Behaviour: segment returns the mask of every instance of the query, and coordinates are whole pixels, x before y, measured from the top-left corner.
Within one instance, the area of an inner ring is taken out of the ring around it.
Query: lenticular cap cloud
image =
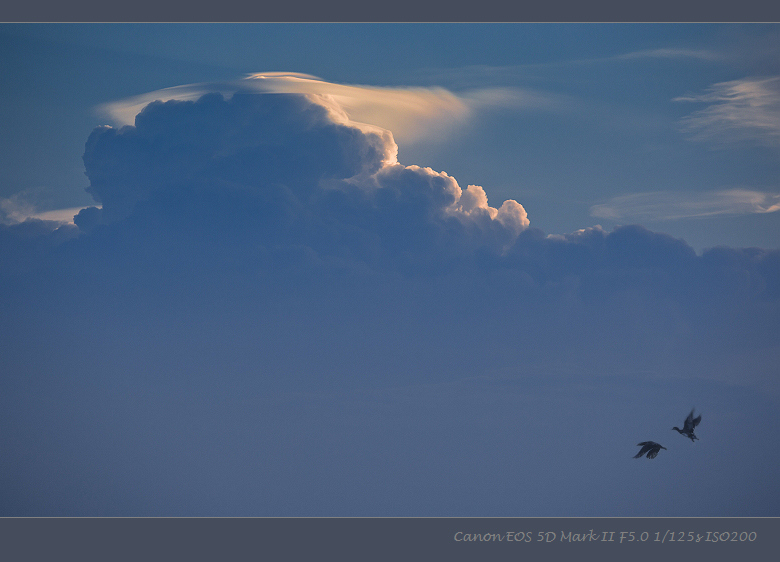
[[[238,91],[266,93],[306,94],[332,110],[335,118],[347,118],[355,127],[375,126],[392,131],[398,141],[405,144],[422,140],[434,141],[452,128],[467,121],[477,108],[507,106],[517,107],[529,95],[509,88],[478,89],[458,96],[443,88],[401,87],[380,87],[331,83],[307,74],[287,72],[251,73],[241,80],[175,86],[102,105],[98,110],[119,125],[132,124],[136,115],[151,101],[195,100],[206,93],[217,92],[228,98]]]

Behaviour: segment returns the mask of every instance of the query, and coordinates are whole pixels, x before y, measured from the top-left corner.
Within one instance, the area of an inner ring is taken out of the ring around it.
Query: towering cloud
[[[335,250],[327,244],[359,231],[361,240],[375,239],[386,253],[417,247],[426,252],[446,245],[454,252],[450,238],[457,238],[471,249],[484,246],[503,252],[529,224],[525,209],[515,201],[507,201],[498,209],[489,206],[484,189],[474,185],[463,191],[454,178],[426,167],[400,165],[396,159],[397,147],[389,130],[350,122],[334,103],[317,95],[237,93],[225,100],[221,94],[208,94],[195,101],[152,102],[137,115],[134,126],[97,128],[87,141],[84,157],[90,192],[103,209],[88,208],[76,217],[76,224],[88,231],[97,222],[109,224],[128,219],[154,216],[163,223],[182,216],[208,230],[210,236],[218,240],[227,229],[243,229],[257,245],[295,242],[325,255]]]

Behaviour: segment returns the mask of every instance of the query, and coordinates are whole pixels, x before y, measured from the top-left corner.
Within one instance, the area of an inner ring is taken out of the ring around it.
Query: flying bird
[[[693,417],[694,411],[693,409],[687,417],[684,424],[683,430],[676,427],[671,428],[681,434],[689,438],[694,442],[699,439],[694,432],[694,428],[700,423],[701,419],[701,415],[695,418]]]
[[[646,454],[648,459],[654,459],[657,455],[661,449],[668,450],[660,444],[652,441],[639,442],[638,445],[642,447],[637,455],[632,458],[639,458]]]

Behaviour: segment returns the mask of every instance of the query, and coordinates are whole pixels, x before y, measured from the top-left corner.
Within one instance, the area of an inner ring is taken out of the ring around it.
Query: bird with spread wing
[[[691,439],[692,442],[695,442],[695,440],[699,439],[694,432],[694,428],[700,423],[701,419],[701,414],[695,418],[693,416],[695,408],[694,410],[693,408],[685,420],[683,429],[680,429],[676,426],[671,429],[678,431],[681,434]]]
[[[638,445],[642,447],[637,455],[634,456],[634,458],[639,458],[646,454],[648,459],[653,459],[657,456],[661,449],[667,450],[666,448],[659,444],[655,442],[651,441],[639,442]]]

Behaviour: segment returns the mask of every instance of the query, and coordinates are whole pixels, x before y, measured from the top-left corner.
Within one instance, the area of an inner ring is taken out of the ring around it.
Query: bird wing
[[[650,450],[652,449],[653,445],[649,442],[644,442],[637,444],[639,445],[643,445],[638,454],[633,457],[634,458],[639,458],[641,457]]]
[[[692,420],[693,427],[695,427],[700,423],[701,419],[701,415],[699,415],[699,416]]]
[[[687,417],[684,423],[684,427],[683,431],[692,431],[695,425],[695,423],[693,417],[694,410],[692,410]]]
[[[656,446],[658,447],[653,447],[647,454],[647,458],[650,459],[654,459],[658,454],[660,450],[660,446]]]

